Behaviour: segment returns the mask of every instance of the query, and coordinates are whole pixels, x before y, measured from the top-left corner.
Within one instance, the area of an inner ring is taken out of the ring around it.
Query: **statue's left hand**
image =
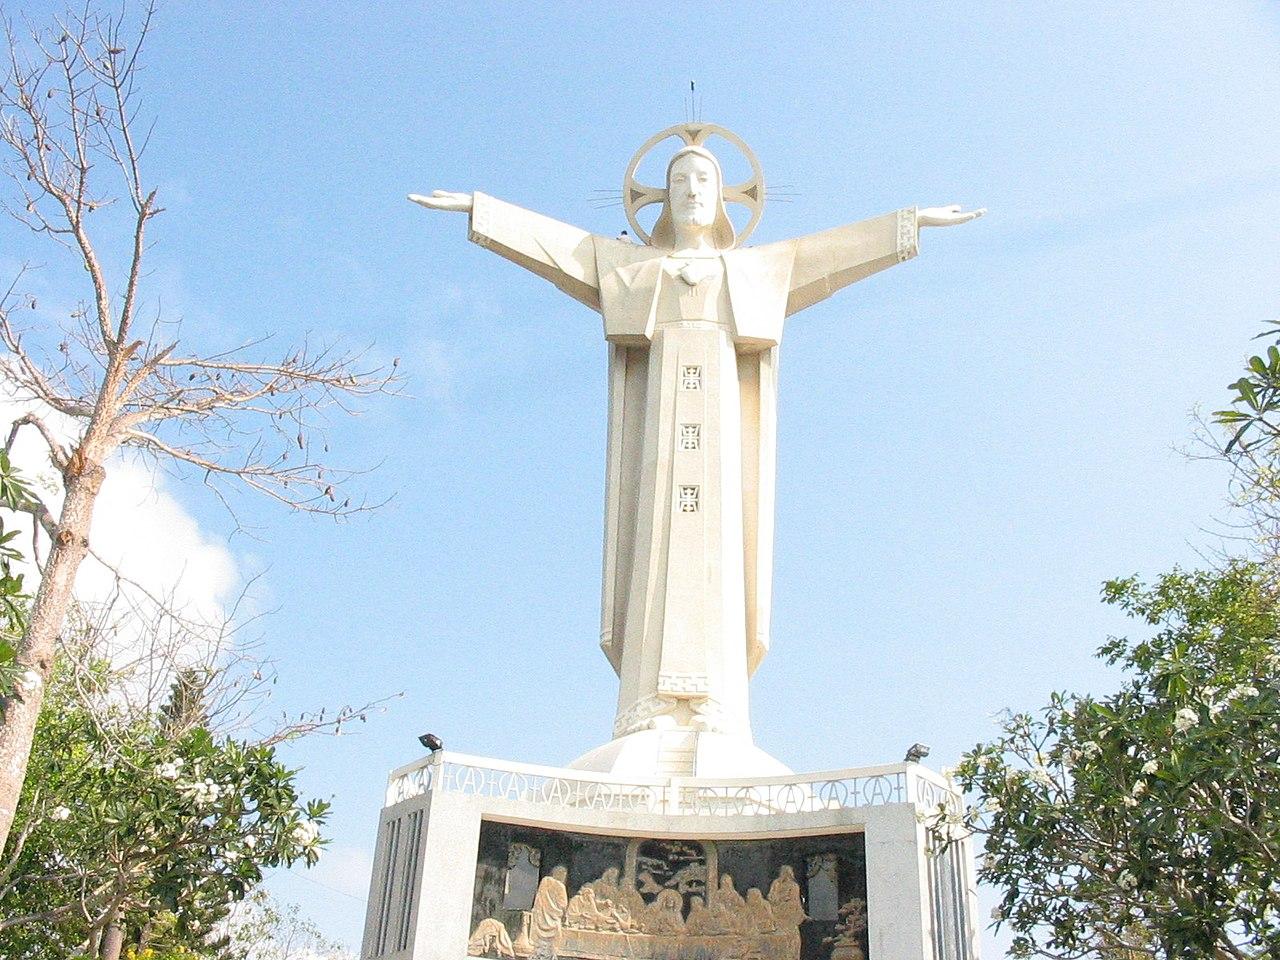
[[[917,223],[919,227],[934,226],[950,226],[968,222],[982,216],[986,212],[985,208],[964,212],[960,205],[949,205],[942,207],[921,208],[917,212]]]

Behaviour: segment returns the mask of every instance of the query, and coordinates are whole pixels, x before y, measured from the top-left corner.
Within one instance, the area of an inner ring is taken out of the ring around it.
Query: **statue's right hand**
[[[473,196],[469,193],[464,193],[439,190],[434,190],[429,197],[410,193],[408,200],[430,209],[449,211],[471,212],[473,204]]]

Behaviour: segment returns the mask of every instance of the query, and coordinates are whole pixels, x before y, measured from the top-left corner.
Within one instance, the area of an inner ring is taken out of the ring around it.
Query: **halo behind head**
[[[736,231],[728,215],[724,199],[724,176],[718,160],[708,149],[699,145],[688,145],[678,150],[671,158],[667,166],[665,175],[667,195],[663,202],[661,211],[651,233],[651,244],[671,249],[675,244],[675,232],[669,197],[671,171],[675,163],[682,157],[692,155],[705,159],[712,164],[716,174],[716,214],[711,230],[712,243],[718,249],[724,250],[733,248],[736,242]]]
[[[623,177],[623,205],[632,233],[644,243],[660,245],[637,217],[639,211],[651,205],[667,206],[668,190],[665,183],[661,186],[639,182],[636,177],[641,162],[658,146],[671,138],[679,139],[687,147],[703,147],[711,136],[720,137],[743,155],[751,170],[748,180],[735,184],[723,183],[723,171],[714,155],[704,154],[721,174],[721,198],[723,204],[736,204],[747,207],[751,215],[742,229],[735,229],[725,214],[725,224],[733,234],[732,245],[741,244],[748,239],[760,220],[765,200],[765,182],[759,162],[745,141],[732,131],[717,124],[691,120],[662,130],[647,139],[631,158]],[[718,249],[727,249],[729,232],[718,230],[713,242]],[[682,148],[671,159],[673,163],[686,151]]]

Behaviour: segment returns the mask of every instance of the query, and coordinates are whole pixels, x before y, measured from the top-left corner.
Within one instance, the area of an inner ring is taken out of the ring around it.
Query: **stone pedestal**
[[[813,960],[977,960],[973,862],[965,842],[932,853],[920,815],[960,801],[948,781],[914,763],[816,774],[728,779],[667,777],[631,778],[572,769],[536,767],[439,752],[392,774],[379,831],[361,960],[456,960],[471,955],[688,960]],[[539,941],[534,890],[559,904],[545,913],[555,922]],[[865,907],[865,925],[841,923]]]
[[[642,730],[619,737],[593,749],[570,763],[569,769],[611,774],[618,777],[653,776],[715,778],[772,777],[789,775],[793,772],[781,762],[759,749],[747,735],[717,733],[676,728]]]

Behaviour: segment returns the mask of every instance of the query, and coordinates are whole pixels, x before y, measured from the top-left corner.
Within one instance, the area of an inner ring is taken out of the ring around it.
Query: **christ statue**
[[[778,358],[785,319],[860,280],[917,255],[919,228],[963,224],[983,214],[953,206],[904,209],[795,239],[744,248],[726,209],[726,202],[763,201],[763,182],[748,190],[725,185],[719,160],[702,144],[713,124],[671,128],[686,142],[667,163],[665,188],[633,189],[623,200],[661,202],[661,211],[644,244],[594,234],[480,193],[436,192],[409,199],[431,209],[470,213],[470,239],[539,276],[601,315],[608,348],[608,424],[601,648],[621,680],[614,738],[649,730],[689,730],[749,738],[748,680],[769,649]]]

